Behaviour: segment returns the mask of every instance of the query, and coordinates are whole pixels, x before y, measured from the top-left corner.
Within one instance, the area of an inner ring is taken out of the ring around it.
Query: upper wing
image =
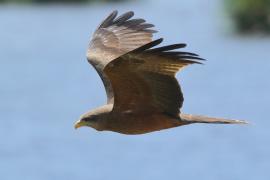
[[[130,19],[135,14],[131,11],[126,13],[116,18],[117,14],[117,11],[113,11],[99,26],[95,32],[89,46],[87,53],[87,58],[90,64],[92,64],[102,79],[107,93],[108,103],[113,103],[113,95],[111,86],[110,82],[106,76],[103,72],[104,67],[111,61],[116,58],[126,53],[135,49],[152,41],[152,34],[157,31],[148,28],[154,27],[154,25],[146,23],[144,19]]]
[[[138,111],[143,112],[154,111],[163,112],[173,116],[178,116],[184,99],[179,85],[175,77],[176,72],[188,64],[201,63],[193,60],[203,60],[193,53],[177,51],[169,51],[176,49],[185,47],[185,44],[177,44],[151,49],[153,47],[161,43],[163,39],[158,39],[147,44],[118,58],[111,62],[105,67],[104,71],[111,82],[115,98],[113,110],[118,111]]]

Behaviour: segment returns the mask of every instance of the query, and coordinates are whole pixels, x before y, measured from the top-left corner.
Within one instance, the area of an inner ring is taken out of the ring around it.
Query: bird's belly
[[[113,118],[110,120],[108,122],[106,130],[117,132],[125,134],[142,134],[160,130],[179,126],[184,124],[181,121],[181,120],[173,118],[169,116],[162,114],[151,114],[147,115],[140,116],[134,115],[126,115],[118,116],[120,115],[114,116],[118,118]]]

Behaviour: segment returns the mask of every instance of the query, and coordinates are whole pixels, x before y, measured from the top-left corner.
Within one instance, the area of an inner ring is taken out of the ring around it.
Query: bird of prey
[[[112,131],[124,134],[142,134],[194,123],[205,123],[238,124],[246,123],[243,121],[209,117],[197,115],[185,114],[179,112],[184,100],[180,87],[174,75],[184,67],[191,64],[201,64],[202,59],[196,54],[177,50],[185,47],[187,44],[174,44],[165,46],[157,47],[164,39],[152,40],[153,33],[158,32],[150,28],[155,26],[148,23],[143,19],[139,18],[132,18],[135,14],[131,11],[123,14],[117,17],[117,11],[113,11],[97,28],[89,45],[87,52],[87,58],[89,63],[96,69],[104,84],[107,95],[107,104],[90,111],[82,115],[75,125],[75,129],[82,126],[88,126],[100,131]]]

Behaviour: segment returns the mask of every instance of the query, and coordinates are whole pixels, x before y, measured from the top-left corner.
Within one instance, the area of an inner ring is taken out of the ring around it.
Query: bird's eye
[[[91,121],[96,121],[97,120],[97,116],[96,115],[92,115],[90,118]]]

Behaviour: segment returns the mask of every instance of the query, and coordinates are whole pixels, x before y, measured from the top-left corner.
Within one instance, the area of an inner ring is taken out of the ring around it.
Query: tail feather
[[[241,120],[235,120],[229,119],[217,118],[204,116],[200,115],[184,114],[181,113],[180,116],[181,120],[187,123],[208,123],[225,124],[248,124],[248,122]]]

